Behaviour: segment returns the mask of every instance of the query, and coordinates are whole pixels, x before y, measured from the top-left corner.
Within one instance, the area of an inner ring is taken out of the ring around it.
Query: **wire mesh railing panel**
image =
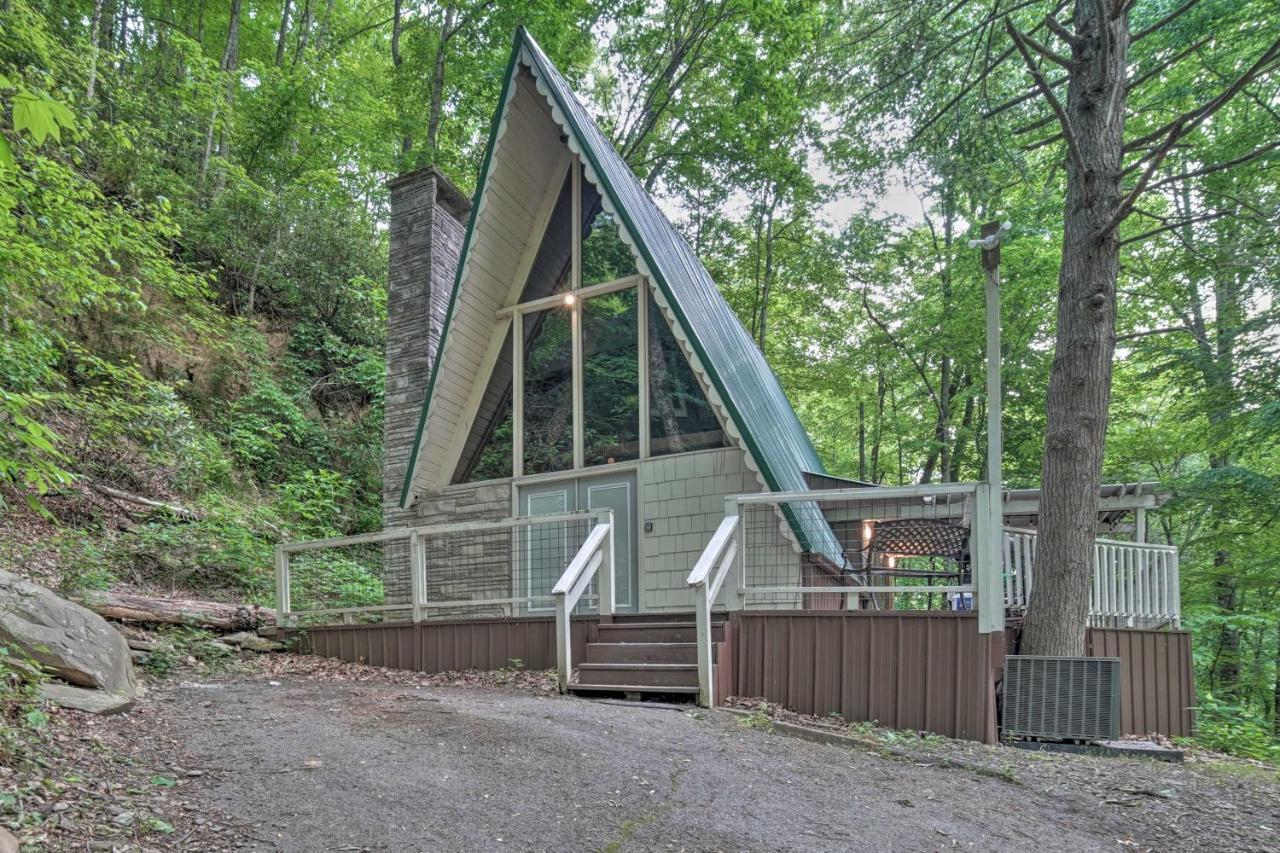
[[[411,610],[407,594],[396,603],[394,592],[397,578],[402,578],[406,593],[410,574],[409,537],[382,541],[360,542],[299,551],[287,555],[291,593],[291,611],[301,615],[304,624],[335,622],[371,622],[410,618]],[[388,606],[396,606],[392,610],[381,609]],[[388,596],[389,585],[394,593]]]
[[[519,616],[523,615],[550,615],[555,610],[551,590],[589,533],[594,519],[584,516],[544,521],[531,521],[514,526],[421,534],[423,569],[423,607],[426,618]],[[584,596],[583,609],[594,603],[594,596]]]
[[[585,512],[561,515],[397,529],[338,539],[285,544],[279,549],[277,571],[278,596],[287,617],[300,624],[356,623],[414,619],[489,618],[554,614],[552,590],[598,520]],[[598,599],[594,582],[580,600],[574,613],[594,613]]]
[[[739,504],[742,571],[740,588],[746,607],[760,609],[794,609],[967,610],[973,607],[973,578],[970,555],[973,490],[950,486],[931,493],[923,489],[891,489],[841,490],[838,494],[819,492],[791,499],[744,495]]]

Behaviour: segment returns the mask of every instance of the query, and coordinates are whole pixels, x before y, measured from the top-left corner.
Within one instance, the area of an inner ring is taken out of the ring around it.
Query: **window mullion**
[[[572,170],[571,205],[571,256],[570,291],[573,298],[571,306],[573,440],[573,467],[580,470],[584,465],[583,370],[582,320],[582,299],[578,298],[581,287],[582,238],[582,205],[581,201],[582,173],[580,161],[575,154]]]
[[[523,398],[524,394],[524,314],[517,309],[512,316],[512,477],[519,477],[523,474],[524,424]]]
[[[648,338],[648,325],[650,321],[648,301],[648,281],[642,278],[637,286],[637,310],[638,404],[638,414],[639,458],[644,459],[650,456],[649,390]]]

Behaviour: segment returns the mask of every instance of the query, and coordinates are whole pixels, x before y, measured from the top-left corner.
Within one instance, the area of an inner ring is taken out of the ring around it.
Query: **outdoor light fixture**
[[[1001,238],[1012,228],[1012,222],[1006,221],[999,225],[997,230],[993,233],[985,236],[980,239],[976,239],[968,241],[969,248],[981,248],[988,251],[993,249],[1000,245]]]
[[[576,302],[577,298],[574,293],[566,293],[564,297],[564,304],[569,307],[572,307]]]

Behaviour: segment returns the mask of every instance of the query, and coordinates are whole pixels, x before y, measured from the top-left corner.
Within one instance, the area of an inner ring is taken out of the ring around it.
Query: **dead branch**
[[[1006,17],[1005,26],[1033,78],[1043,95],[1058,118],[1069,152],[1083,182],[1087,173],[1085,162],[1069,118],[1063,106],[1033,60],[1023,34],[1019,32],[1010,19]]]
[[[164,511],[184,520],[194,521],[202,518],[201,514],[179,505],[159,501],[123,491],[101,483],[91,481],[86,484],[93,490],[113,500]]]

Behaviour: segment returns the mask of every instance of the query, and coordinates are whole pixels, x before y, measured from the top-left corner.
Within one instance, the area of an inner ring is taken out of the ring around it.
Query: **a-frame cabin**
[[[517,34],[450,290],[432,300],[441,329],[395,504],[387,509],[402,523],[428,524],[611,508],[615,526],[615,593],[619,612],[689,611],[693,605],[686,576],[724,515],[725,496],[762,490],[787,491],[806,488],[806,474],[822,474],[822,464],[769,365],[685,240],[659,209],[534,40],[522,29]],[[560,549],[551,549],[515,579],[517,597],[547,597],[566,560]],[[505,571],[506,555],[495,555],[492,571]],[[779,546],[791,550],[792,535],[781,529]]]
[[[517,32],[473,200],[469,200],[431,167],[392,180],[384,450],[384,528],[381,532],[280,546],[276,555],[278,607],[283,624],[307,624],[306,642],[315,653],[421,671],[554,666],[564,691],[695,696],[709,706],[730,695],[761,696],[801,711],[991,741],[997,733],[997,690],[1006,648],[1013,648],[1034,580],[1039,490],[1004,491],[987,482],[882,487],[829,477],[770,367],[686,242],[658,208],[530,35]],[[1106,485],[1099,496],[1088,654],[1124,660],[1124,732],[1189,735],[1194,697],[1189,637],[1181,632],[1177,548],[1145,542],[1145,513],[1164,499],[1156,484]]]

